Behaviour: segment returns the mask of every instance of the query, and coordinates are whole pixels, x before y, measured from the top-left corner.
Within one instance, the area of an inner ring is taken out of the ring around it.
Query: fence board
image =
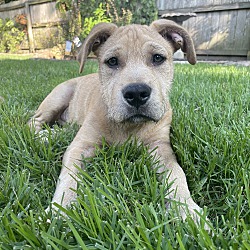
[[[246,16],[244,31],[243,36],[243,46],[244,48],[247,47],[249,48],[248,55],[249,56],[250,56],[250,10],[246,10],[247,13]],[[248,58],[250,59],[249,57]]]
[[[55,2],[50,2],[46,3],[34,5],[31,6],[32,23],[40,23],[57,22],[62,20],[62,18],[60,16],[60,14],[56,8],[56,6]]]
[[[248,37],[244,37],[244,30],[246,19],[246,10],[242,10],[239,14],[241,18],[238,18],[237,21],[236,30],[235,35],[236,33],[236,38],[238,37],[242,37],[244,39],[236,39],[236,43],[236,47],[241,48],[242,48],[243,44],[243,40],[247,38]]]

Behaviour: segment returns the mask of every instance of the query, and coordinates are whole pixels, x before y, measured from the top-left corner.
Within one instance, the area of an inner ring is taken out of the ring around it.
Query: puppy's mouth
[[[149,116],[140,114],[136,114],[134,115],[133,115],[129,117],[125,120],[126,122],[137,123],[141,123],[145,122],[150,121],[156,122],[156,120]]]

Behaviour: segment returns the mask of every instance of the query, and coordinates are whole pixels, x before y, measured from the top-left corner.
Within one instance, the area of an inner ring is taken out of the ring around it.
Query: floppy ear
[[[193,42],[190,36],[186,30],[184,28],[172,21],[164,19],[160,19],[155,21],[149,26],[154,29],[160,34],[167,40],[170,42],[173,48],[174,52],[181,48],[182,51],[186,53],[188,62],[191,64],[195,64],[196,62],[196,56],[194,47]]]
[[[79,73],[81,73],[83,69],[87,57],[90,53],[92,51],[96,54],[98,51],[99,46],[107,40],[117,28],[118,27],[114,24],[110,23],[100,23],[96,25],[95,25],[85,40],[78,54],[77,59],[80,64]]]

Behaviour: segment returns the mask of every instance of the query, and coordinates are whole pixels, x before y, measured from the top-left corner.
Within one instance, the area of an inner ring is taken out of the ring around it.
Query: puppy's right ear
[[[112,34],[118,27],[114,24],[110,23],[100,23],[96,25],[95,25],[85,40],[78,54],[77,59],[80,64],[79,73],[81,73],[83,69],[86,60],[91,51],[92,51],[96,54],[100,45],[104,43]]]

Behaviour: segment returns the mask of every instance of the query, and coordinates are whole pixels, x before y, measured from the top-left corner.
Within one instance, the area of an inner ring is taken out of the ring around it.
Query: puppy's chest
[[[132,138],[136,138],[139,142],[143,142],[146,144],[148,144],[150,140],[151,136],[150,136],[152,129],[153,126],[154,128],[154,124],[150,124],[148,123],[146,124],[137,124],[139,125],[133,124],[113,124],[108,126],[103,136],[108,142],[112,144],[123,143],[129,139]]]

